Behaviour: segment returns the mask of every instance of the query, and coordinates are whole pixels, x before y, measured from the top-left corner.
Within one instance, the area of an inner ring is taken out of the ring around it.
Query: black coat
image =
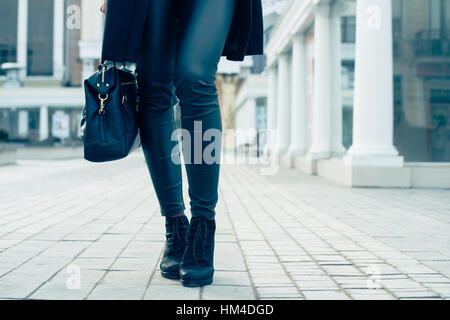
[[[146,16],[146,5],[148,0],[108,0],[108,4],[103,41],[102,60],[136,62],[140,47]],[[246,55],[257,55],[263,53],[263,28],[262,5],[261,0],[236,0],[237,3],[231,27],[222,55],[227,57],[228,60],[238,61],[242,61]]]

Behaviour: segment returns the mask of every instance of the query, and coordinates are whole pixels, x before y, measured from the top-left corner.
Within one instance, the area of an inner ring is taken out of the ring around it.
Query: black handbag
[[[117,67],[115,63],[109,64],[104,62],[99,64],[97,72],[84,81],[85,97],[86,101],[82,112],[81,121],[81,138],[84,148],[84,159],[93,162],[103,162],[117,160],[125,157],[141,146],[139,131],[137,120],[138,102],[136,74],[124,66]]]

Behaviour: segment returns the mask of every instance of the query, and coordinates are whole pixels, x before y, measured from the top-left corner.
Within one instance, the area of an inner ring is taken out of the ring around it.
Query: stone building
[[[1,0],[0,5],[0,64],[4,67],[0,69],[0,130],[12,141],[35,143],[52,142],[55,138],[61,140],[79,142],[79,119],[84,101],[84,97],[81,85],[82,79],[93,72],[100,53],[103,18],[99,11],[101,0]],[[13,72],[18,72],[19,85],[8,85]]]
[[[450,0],[291,0],[274,26],[266,46],[268,87],[268,128],[278,132],[277,141],[267,145],[266,151],[279,154],[282,164],[350,186],[418,187],[450,187],[450,127],[449,123],[450,105]],[[356,16],[354,49],[345,44],[346,31],[352,28],[351,15]],[[354,86],[352,107],[342,107],[348,104],[346,85],[349,90]],[[350,131],[345,125],[347,117],[351,119]],[[350,141],[350,147],[344,145],[344,141]],[[351,57],[354,53],[354,71]]]

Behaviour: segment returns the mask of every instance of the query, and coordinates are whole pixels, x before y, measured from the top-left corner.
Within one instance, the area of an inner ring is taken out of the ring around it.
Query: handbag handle
[[[98,63],[97,68],[99,71],[103,69],[104,67],[106,70],[107,62],[108,61],[101,59],[100,59]],[[124,62],[123,60],[121,67],[120,65],[119,69],[121,68],[123,69],[127,67],[125,60]],[[117,63],[116,61],[112,61],[113,64],[115,69],[117,69]]]

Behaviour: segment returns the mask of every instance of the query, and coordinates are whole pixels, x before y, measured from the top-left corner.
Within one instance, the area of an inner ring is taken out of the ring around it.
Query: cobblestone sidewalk
[[[275,176],[262,176],[257,166],[227,165],[222,167],[220,197],[217,213],[217,223],[214,284],[203,288],[184,288],[178,282],[161,278],[158,267],[164,244],[163,223],[142,154],[136,153],[126,159],[109,164],[94,164],[81,160],[57,161],[22,161],[16,166],[0,166],[0,298],[5,299],[395,299],[450,299],[450,190],[349,189],[291,170],[282,170]]]

